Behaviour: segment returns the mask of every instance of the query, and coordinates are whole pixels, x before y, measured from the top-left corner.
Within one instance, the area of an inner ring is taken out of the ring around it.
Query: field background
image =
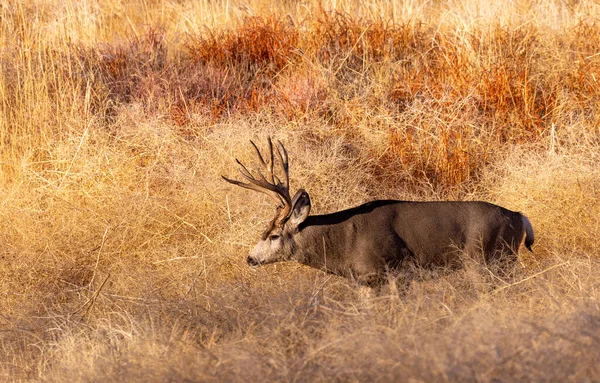
[[[485,1],[351,0],[220,1],[4,0],[0,8],[0,380],[64,382],[199,381],[600,381],[600,4],[592,0]],[[365,299],[351,282],[294,264],[277,264],[252,271],[245,263],[246,254],[271,218],[275,207],[267,197],[225,184],[219,175],[236,175],[235,158],[252,163],[251,138],[264,147],[268,135],[283,141],[290,155],[292,190],[303,186],[311,193],[314,214],[330,212],[377,198],[428,200],[486,200],[527,214],[537,232],[533,255],[522,249],[518,267],[509,279],[499,279],[475,262],[450,275],[422,275],[401,298],[395,292]]]

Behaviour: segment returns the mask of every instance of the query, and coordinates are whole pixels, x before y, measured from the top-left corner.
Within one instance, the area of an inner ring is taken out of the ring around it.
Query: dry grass
[[[285,1],[276,6],[264,1],[144,2],[4,1],[0,6],[0,380],[9,381],[600,381],[600,165],[600,8],[594,1],[434,2]],[[422,199],[485,199],[528,214],[536,230],[535,254],[523,252],[513,276],[501,281],[479,264],[466,262],[465,268],[445,276],[425,271],[402,297],[393,292],[365,299],[353,283],[293,264],[276,264],[254,271],[245,266],[245,256],[274,211],[267,198],[230,187],[219,178],[234,171],[234,157],[250,161],[249,138],[262,142],[268,134],[282,140],[290,152],[292,187],[304,187],[311,193],[315,213],[331,212],[375,198]]]

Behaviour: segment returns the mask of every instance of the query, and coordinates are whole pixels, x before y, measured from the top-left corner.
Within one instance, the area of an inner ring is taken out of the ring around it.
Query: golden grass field
[[[4,0],[0,8],[0,380],[57,382],[330,381],[428,382],[519,381],[599,382],[600,378],[600,4],[594,0],[485,1],[351,0],[222,1]],[[314,214],[332,212],[378,198],[422,200],[486,200],[528,215],[537,234],[533,254],[521,249],[518,267],[508,279],[499,279],[478,263],[466,262],[463,269],[444,275],[424,272],[405,293],[365,297],[353,282],[292,263],[249,269],[244,258],[272,217],[274,204],[265,196],[228,185],[219,176],[236,174],[235,158],[252,163],[251,139],[264,146],[267,135],[284,142],[289,152],[292,189],[304,187],[311,193]]]

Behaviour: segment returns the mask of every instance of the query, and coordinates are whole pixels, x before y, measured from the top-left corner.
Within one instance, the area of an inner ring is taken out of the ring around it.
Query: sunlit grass
[[[27,0],[0,4],[0,316],[0,378],[9,381],[233,381],[347,381],[598,380],[599,269],[600,195],[600,51],[599,6],[592,1],[434,2],[329,1],[239,2],[63,2]],[[315,215],[347,208],[374,198],[487,200],[528,215],[537,233],[533,255],[523,250],[514,277],[501,281],[476,262],[446,276],[423,272],[403,296],[392,291],[366,299],[352,282],[295,264],[279,264],[251,271],[244,259],[275,210],[268,198],[223,183],[220,177],[235,172],[234,158],[252,162],[249,138],[262,143],[267,135],[283,141],[290,154],[292,189],[303,187],[310,192]]]

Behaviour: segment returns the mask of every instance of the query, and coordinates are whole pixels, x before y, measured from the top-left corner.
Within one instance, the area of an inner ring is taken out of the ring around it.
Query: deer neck
[[[332,240],[335,236],[335,228],[327,226],[316,226],[306,225],[294,236],[295,244],[293,252],[293,258],[300,263],[311,267],[329,272],[338,274],[340,267],[339,247],[335,246]]]

